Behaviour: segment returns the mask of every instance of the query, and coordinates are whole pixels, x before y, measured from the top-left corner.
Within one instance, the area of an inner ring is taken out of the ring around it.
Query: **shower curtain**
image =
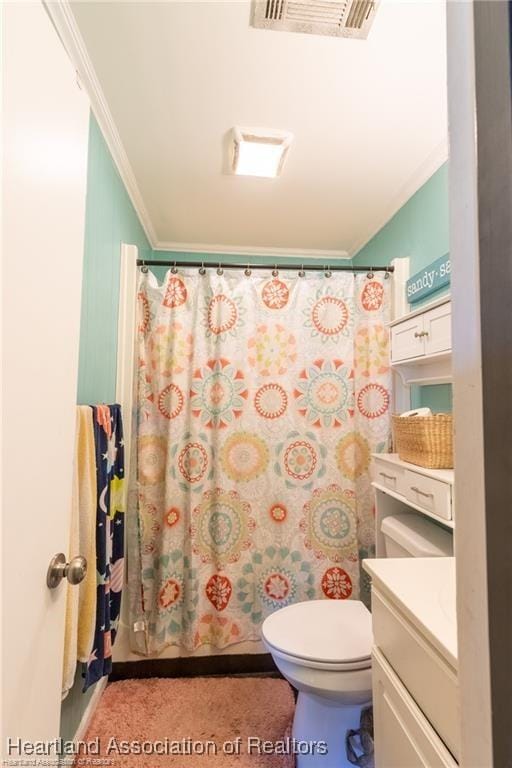
[[[134,458],[137,486],[130,495],[129,590],[133,648],[141,648],[134,635],[143,630],[146,653],[157,652],[170,643],[191,650],[207,643],[219,649],[241,641],[260,639],[261,622],[274,610],[301,600],[359,598],[365,591],[359,562],[374,551],[373,497],[369,472],[371,452],[388,451],[390,431],[390,374],[388,348],[389,281],[382,275],[312,272],[302,276],[290,273],[208,270],[170,270],[161,286],[152,273],[140,274],[138,297],[138,376]]]

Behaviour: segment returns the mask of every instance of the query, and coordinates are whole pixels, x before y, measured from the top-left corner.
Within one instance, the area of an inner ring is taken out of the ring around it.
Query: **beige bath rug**
[[[197,678],[128,680],[112,683],[107,687],[87,733],[90,754],[77,756],[76,765],[92,764],[86,760],[95,757],[94,763],[126,768],[243,768],[294,768],[291,728],[294,710],[294,700],[291,687],[283,680],[268,678]]]

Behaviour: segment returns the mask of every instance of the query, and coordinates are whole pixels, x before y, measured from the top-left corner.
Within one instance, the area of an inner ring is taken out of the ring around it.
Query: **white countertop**
[[[456,670],[458,666],[457,647],[456,599],[455,574],[455,558],[442,557],[434,558],[405,558],[381,558],[364,560],[363,567],[371,577],[375,587],[382,591],[427,638]]]

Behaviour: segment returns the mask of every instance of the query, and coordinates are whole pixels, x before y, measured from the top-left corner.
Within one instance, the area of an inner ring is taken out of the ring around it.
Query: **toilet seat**
[[[349,600],[345,601],[317,600],[294,604],[280,610],[268,617],[262,625],[262,636],[272,654],[294,663],[313,668],[335,671],[352,671],[371,668],[372,631],[371,615],[362,602]]]
[[[313,669],[336,672],[351,672],[365,670],[371,668],[371,656],[359,660],[355,662],[347,662],[343,661],[335,662],[327,662],[319,660],[305,659],[304,658],[287,654],[277,649],[265,640],[265,644],[274,658],[278,658],[284,661]]]

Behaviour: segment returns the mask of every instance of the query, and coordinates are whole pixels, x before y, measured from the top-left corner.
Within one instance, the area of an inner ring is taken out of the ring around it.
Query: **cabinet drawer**
[[[424,355],[425,349],[423,330],[423,316],[419,315],[396,325],[391,328],[391,362],[393,363]]]
[[[451,303],[448,302],[425,313],[424,317],[425,347],[425,354],[428,355],[445,352],[451,349]]]
[[[410,501],[419,507],[443,519],[451,520],[452,516],[451,493],[451,486],[447,483],[443,482],[439,480],[427,477],[421,474],[406,470],[404,479],[405,485],[404,495]]]
[[[405,495],[405,478],[406,470],[389,462],[374,457],[373,464],[373,478],[376,483],[398,494]]]
[[[456,672],[439,654],[409,621],[380,593],[374,588],[372,592],[372,615],[375,646],[380,650],[428,720],[452,753],[457,757],[459,752],[459,701],[458,682]]]
[[[405,689],[378,649],[374,649],[372,660],[375,753],[375,768],[456,768],[457,764],[447,749]]]

